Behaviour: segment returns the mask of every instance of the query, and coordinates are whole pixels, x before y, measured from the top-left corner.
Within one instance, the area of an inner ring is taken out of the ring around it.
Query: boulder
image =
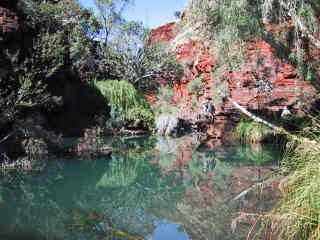
[[[56,153],[64,150],[61,142],[61,138],[53,132],[46,129],[47,119],[40,113],[36,112],[22,119],[16,120],[13,124],[11,132],[5,137],[0,141],[0,155],[7,156],[10,160],[14,160],[22,156],[27,155],[38,155],[52,153]]]
[[[182,120],[174,116],[175,115],[161,114],[156,120],[156,126],[157,132],[156,130],[156,135],[163,136],[176,136],[181,132],[182,128]]]

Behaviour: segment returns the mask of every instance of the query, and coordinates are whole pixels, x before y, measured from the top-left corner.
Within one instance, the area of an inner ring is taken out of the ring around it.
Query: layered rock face
[[[318,93],[316,90],[308,81],[301,82],[294,66],[288,62],[287,58],[281,57],[281,49],[269,39],[262,39],[258,38],[247,41],[243,54],[245,59],[240,65],[235,68],[227,65],[223,65],[221,60],[216,55],[217,48],[214,41],[209,37],[204,28],[197,20],[188,15],[193,3],[192,1],[180,20],[175,23],[170,23],[153,30],[152,44],[158,41],[164,41],[171,47],[179,63],[183,65],[185,71],[181,82],[175,86],[176,92],[176,100],[183,99],[183,103],[179,107],[184,109],[182,118],[189,119],[195,119],[194,112],[190,110],[194,104],[193,93],[188,91],[188,84],[198,78],[205,82],[205,87],[197,100],[199,104],[198,108],[201,109],[201,102],[206,99],[212,101],[217,112],[216,120],[214,124],[215,134],[212,126],[210,131],[215,135],[220,134],[233,123],[232,118],[236,109],[230,102],[224,99],[219,99],[218,94],[219,91],[227,92],[229,97],[246,108],[255,111],[262,110],[276,118],[280,116],[282,109],[286,106],[290,106],[292,109],[297,110],[297,102],[301,96],[298,89],[303,93],[304,97],[308,97]],[[273,35],[284,31],[288,31],[293,28],[293,23],[289,21],[282,25],[272,25],[266,26],[266,30]],[[308,61],[313,59],[320,53],[310,45],[310,56],[307,56]]]

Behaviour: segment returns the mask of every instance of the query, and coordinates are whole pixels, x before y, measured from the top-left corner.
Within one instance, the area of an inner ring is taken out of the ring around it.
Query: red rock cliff
[[[171,46],[179,63],[183,65],[185,72],[181,82],[175,86],[176,92],[176,100],[183,98],[185,101],[178,106],[183,109],[181,118],[195,118],[196,111],[191,111],[193,93],[188,92],[187,87],[190,82],[200,77],[207,84],[198,101],[200,104],[204,98],[213,100],[216,109],[221,115],[221,129],[225,128],[226,119],[225,115],[234,112],[235,108],[230,102],[218,100],[214,94],[216,88],[226,87],[230,97],[241,105],[252,110],[263,110],[278,116],[284,107],[289,105],[295,109],[298,98],[297,93],[297,88],[300,87],[305,97],[309,95],[318,94],[308,81],[301,82],[294,66],[285,59],[280,57],[277,48],[271,43],[259,38],[253,39],[247,42],[244,53],[247,60],[243,62],[240,66],[233,70],[228,66],[220,66],[220,61],[215,56],[215,49],[210,40],[206,35],[204,30],[196,22],[191,24],[187,22],[185,29],[174,35],[176,26],[179,27],[180,22],[175,23],[171,23],[153,30],[152,44],[158,41],[165,41]],[[279,32],[288,30],[292,25],[291,21],[281,25],[267,26],[267,30],[271,32]],[[311,61],[316,59],[320,52],[310,45],[311,52],[307,59]],[[219,113],[217,119],[216,127],[219,123]]]

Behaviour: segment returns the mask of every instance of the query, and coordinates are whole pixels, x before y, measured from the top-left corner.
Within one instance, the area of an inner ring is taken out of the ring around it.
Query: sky
[[[182,11],[190,0],[135,0],[135,6],[128,9],[125,15],[127,16],[128,20],[134,20],[143,22],[145,26],[151,28],[155,28],[163,25],[174,20],[175,20],[174,13],[176,11]],[[83,6],[89,8],[94,9],[93,0],[78,0]]]

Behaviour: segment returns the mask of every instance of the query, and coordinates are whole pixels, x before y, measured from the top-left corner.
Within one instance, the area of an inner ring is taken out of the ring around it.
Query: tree
[[[133,0],[94,0],[94,3],[98,11],[98,14],[104,30],[103,34],[104,42],[107,43],[109,37],[112,30],[115,25],[124,21],[122,15],[128,6],[134,3]]]
[[[113,32],[113,38],[106,44],[102,44],[102,53],[106,63],[105,67],[112,65],[112,74],[116,79],[128,81],[130,82],[140,89],[153,89],[159,82],[159,77],[172,84],[172,81],[180,79],[183,71],[181,67],[175,59],[169,48],[160,43],[153,45],[150,42],[150,34],[148,29],[147,29],[139,22],[130,21],[128,22],[123,22],[119,24],[117,30]]]
[[[182,14],[181,15],[181,11],[175,11],[174,13],[174,17],[178,19],[180,18]]]
[[[123,79],[131,82],[135,85],[141,88],[148,88],[148,89],[156,87],[158,78],[164,79],[170,84],[172,84],[172,81],[176,79],[179,80],[183,72],[181,67],[178,63],[174,58],[171,52],[165,49],[160,46],[155,46],[145,45],[137,48],[136,51],[131,51],[125,48],[119,55],[122,66],[125,67],[122,76]]]

